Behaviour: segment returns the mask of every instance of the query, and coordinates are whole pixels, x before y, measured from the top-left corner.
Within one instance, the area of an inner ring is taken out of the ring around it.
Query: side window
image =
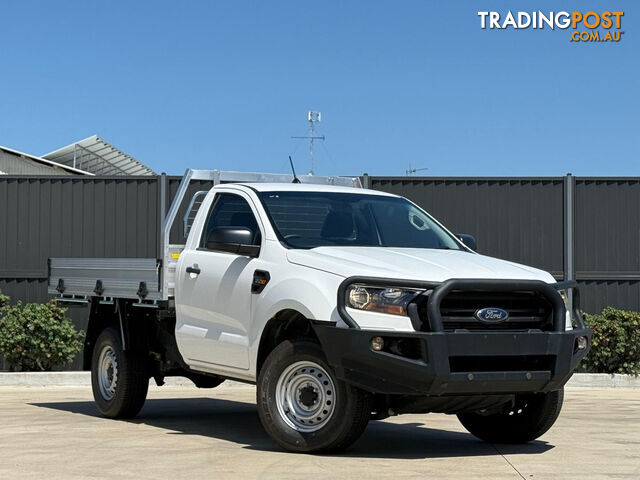
[[[215,198],[208,217],[200,242],[200,247],[205,247],[210,234],[215,228],[222,227],[246,227],[252,231],[253,245],[260,245],[261,241],[261,234],[255,217],[247,201],[239,195],[227,193],[218,193]]]

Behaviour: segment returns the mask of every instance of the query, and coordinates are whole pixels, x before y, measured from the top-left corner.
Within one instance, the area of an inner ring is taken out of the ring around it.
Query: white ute
[[[49,290],[63,304],[91,304],[84,352],[85,368],[90,368],[96,406],[106,417],[127,418],[136,416],[144,404],[150,377],[161,386],[166,376],[186,376],[201,388],[213,388],[228,378],[257,384],[257,405],[261,422],[270,436],[285,449],[299,452],[336,451],[347,447],[359,437],[369,421],[403,413],[454,413],[471,433],[485,441],[521,443],[536,439],[551,427],[561,410],[564,385],[588,350],[591,336],[579,313],[579,293],[574,282],[558,282],[545,271],[477,254],[472,236],[451,233],[417,205],[400,196],[361,188],[359,178],[313,177],[188,170],[158,233],[161,240],[158,258],[124,259],[50,258]],[[212,180],[214,188],[196,193],[184,213],[182,233],[173,227],[193,180]],[[187,243],[174,242],[183,233]]]

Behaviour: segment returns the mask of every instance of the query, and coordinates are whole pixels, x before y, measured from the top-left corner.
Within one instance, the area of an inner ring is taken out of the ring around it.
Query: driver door
[[[216,227],[245,227],[252,230],[254,245],[260,245],[264,237],[257,220],[251,199],[240,192],[216,192],[207,216],[197,248],[186,249],[180,256],[176,273],[176,306],[177,316],[175,333],[178,346],[186,363],[192,366],[216,372],[249,369],[249,341],[248,334],[251,318],[251,287],[255,270],[260,268],[261,259],[206,248],[208,235]]]

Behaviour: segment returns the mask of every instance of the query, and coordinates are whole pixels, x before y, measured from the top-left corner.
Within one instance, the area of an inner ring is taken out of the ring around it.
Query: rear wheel
[[[123,350],[120,335],[114,328],[107,328],[98,337],[93,352],[91,378],[94,399],[99,411],[104,415],[111,418],[132,418],[136,416],[145,402],[148,389],[149,377],[144,356],[136,352]]]
[[[258,378],[257,401],[260,419],[267,433],[279,444],[287,450],[298,452],[321,452],[341,450],[349,446],[362,434],[369,420],[371,409],[371,399],[369,394],[337,379],[318,345],[309,341],[285,341],[276,347],[267,358]]]
[[[517,395],[512,407],[500,413],[487,415],[478,412],[458,414],[458,418],[464,427],[472,434],[482,440],[493,443],[525,443],[536,439],[549,430],[559,416],[563,401],[563,389],[543,394]]]

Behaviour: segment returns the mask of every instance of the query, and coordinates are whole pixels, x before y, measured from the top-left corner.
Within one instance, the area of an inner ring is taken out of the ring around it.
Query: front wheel
[[[268,356],[258,378],[257,401],[260,420],[268,434],[285,449],[296,452],[323,452],[340,450],[349,446],[362,434],[369,420],[371,409],[371,399],[369,394],[336,378],[321,349],[317,344],[309,341],[285,341],[276,347]]]
[[[91,377],[94,400],[99,410],[104,416],[112,418],[132,418],[136,416],[145,402],[148,389],[149,377],[144,356],[136,352],[123,350],[120,335],[114,328],[107,328],[99,335],[93,351]]]
[[[458,414],[458,418],[464,427],[472,434],[482,440],[492,443],[525,443],[536,439],[549,430],[559,416],[563,402],[563,389],[543,394],[533,394],[516,396],[514,404],[509,408],[499,413],[486,415],[481,412],[474,412]]]

